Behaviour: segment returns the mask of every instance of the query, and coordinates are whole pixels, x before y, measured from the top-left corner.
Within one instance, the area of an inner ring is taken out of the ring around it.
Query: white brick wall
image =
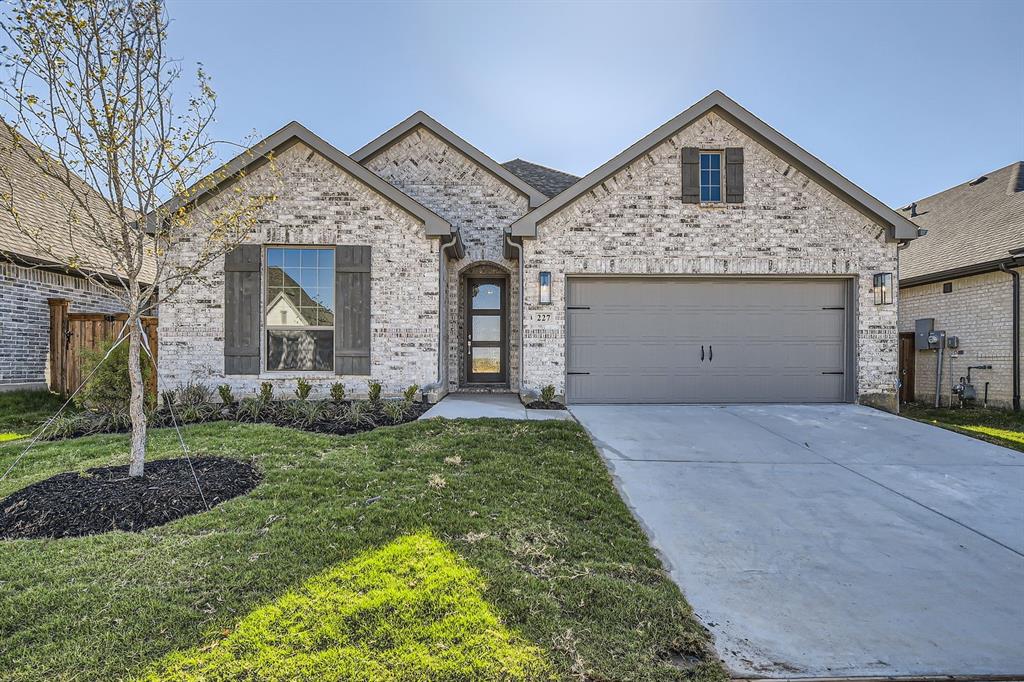
[[[509,311],[510,343],[509,376],[511,388],[517,389],[519,357],[519,322],[518,263],[503,258],[504,229],[528,211],[528,198],[498,178],[424,127],[419,127],[366,161],[365,166],[448,221],[461,232],[466,251],[464,259],[447,264],[447,381],[449,390],[457,390],[465,376],[465,309],[464,274],[471,269],[477,272],[482,264],[491,263],[509,275]]]
[[[966,374],[966,366],[992,364],[993,370],[972,370],[972,383],[976,386],[980,402],[983,396],[985,383],[989,382],[989,405],[1009,408],[1012,398],[1012,280],[1007,273],[995,272],[952,280],[952,292],[942,294],[943,282],[908,287],[901,290],[899,317],[899,331],[914,332],[915,320],[922,318],[935,318],[935,328],[960,338],[959,352],[947,351],[941,386],[943,405],[948,404],[950,387]],[[915,399],[923,401],[934,402],[936,351],[917,351],[915,355]],[[1018,270],[1024,275],[1024,267]]]
[[[537,240],[525,240],[525,388],[536,390],[549,383],[564,394],[565,311],[564,298],[566,276],[576,274],[855,275],[858,301],[857,334],[858,395],[860,400],[895,408],[897,360],[896,305],[874,306],[871,291],[873,273],[896,272],[896,245],[885,242],[883,229],[712,112],[687,127],[539,225]],[[744,147],[745,153],[745,203],[702,206],[681,203],[681,150],[685,145],[706,148]],[[540,270],[553,272],[553,305],[539,306],[537,281]]]
[[[31,385],[45,386],[48,378],[46,373],[49,347],[49,326],[50,314],[48,298],[64,298],[70,301],[69,312],[119,313],[124,311],[121,301],[96,284],[85,278],[36,268],[23,268],[10,263],[0,263],[0,386]]]
[[[395,394],[414,382],[423,386],[438,381],[437,351],[439,323],[438,240],[425,238],[421,223],[305,145],[297,144],[278,155],[276,180],[266,165],[250,176],[258,181],[264,177],[280,198],[265,209],[248,241],[263,244],[337,244],[370,245],[372,249],[371,295],[371,378],[382,382],[386,393]],[[160,311],[160,383],[162,389],[195,380],[210,384],[228,383],[238,396],[253,392],[263,380],[273,380],[280,391],[291,391],[300,375],[313,382],[315,395],[326,395],[331,383],[342,380],[352,394],[365,394],[367,377],[341,376],[330,373],[265,373],[260,376],[227,376],[223,375],[224,325],[223,310],[224,290],[223,259],[208,267],[198,279],[182,288]],[[172,258],[187,263],[195,250],[185,242],[172,252]]]

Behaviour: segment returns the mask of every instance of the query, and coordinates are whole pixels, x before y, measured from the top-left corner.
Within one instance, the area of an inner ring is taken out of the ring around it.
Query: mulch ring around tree
[[[117,530],[137,532],[193,514],[250,491],[259,483],[260,475],[252,464],[232,459],[208,456],[191,458],[195,476],[186,458],[150,461],[146,463],[144,477],[128,478],[128,466],[94,468],[83,472],[65,472],[23,488],[0,501],[0,539],[62,538],[90,535]],[[202,497],[196,483],[197,477],[202,489]]]

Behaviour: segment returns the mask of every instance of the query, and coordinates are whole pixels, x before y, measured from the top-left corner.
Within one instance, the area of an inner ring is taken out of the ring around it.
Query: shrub
[[[299,378],[297,381],[297,385],[294,393],[300,401],[306,401],[311,391],[312,386],[308,381],[303,378]]]
[[[99,421],[97,425],[97,431],[104,432],[120,432],[129,430],[131,427],[131,418],[128,409],[114,409],[103,414],[99,417]]]
[[[233,395],[231,387],[227,384],[221,384],[217,388],[221,402],[226,406],[235,404],[235,399]]]
[[[556,393],[555,392],[555,386],[550,384],[545,386],[541,389],[540,396],[541,401],[545,403],[550,403],[554,402]]]
[[[414,402],[420,387],[418,384],[413,384],[406,389],[403,393],[403,398],[406,403],[410,403]]]
[[[166,407],[170,407],[177,402],[177,393],[176,389],[169,389],[161,392],[161,404]]]
[[[264,415],[268,410],[268,403],[257,398],[251,397],[247,397],[240,401],[236,409],[236,420],[242,422],[255,423],[261,421]]]
[[[344,414],[343,418],[346,423],[355,428],[371,427],[376,425],[375,420],[369,405],[366,403],[357,401],[349,405]]]
[[[100,429],[102,425],[99,419],[88,413],[79,413],[75,414],[62,414],[53,419],[49,427],[39,436],[43,440],[60,440],[94,433]]]
[[[344,383],[340,382],[336,382],[331,385],[330,392],[330,396],[333,401],[338,402],[344,401],[346,393]]]
[[[107,412],[129,409],[131,389],[128,364],[129,348],[126,340],[110,351],[113,342],[104,343],[96,350],[82,350],[82,376],[90,376],[89,380],[81,389],[74,399],[77,406]],[[152,376],[152,366],[147,356],[143,353],[140,362],[144,382],[148,382]],[[105,358],[109,350],[111,355]]]
[[[279,425],[295,428],[307,428],[317,423],[324,416],[325,407],[322,403],[303,400],[286,401],[282,406],[275,422]]]
[[[403,421],[408,408],[408,403],[401,401],[388,401],[383,405],[382,410],[385,416],[391,424],[397,424]]]
[[[372,380],[368,381],[368,400],[373,404],[379,403],[381,396],[382,386],[380,382]]]
[[[211,402],[213,395],[213,390],[202,382],[191,382],[178,389],[178,403],[183,406],[199,406]]]
[[[273,384],[267,380],[261,383],[257,396],[257,399],[265,403],[270,403],[273,399]]]

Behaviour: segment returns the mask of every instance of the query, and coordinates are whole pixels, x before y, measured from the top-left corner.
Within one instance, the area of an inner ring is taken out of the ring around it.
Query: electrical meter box
[[[915,350],[927,350],[935,348],[929,344],[928,337],[934,327],[934,318],[925,318],[915,320]]]
[[[946,347],[950,349],[955,349],[959,348],[959,336],[947,336],[946,341]]]

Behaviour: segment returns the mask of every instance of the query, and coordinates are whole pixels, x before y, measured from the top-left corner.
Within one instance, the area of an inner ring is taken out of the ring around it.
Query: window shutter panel
[[[342,246],[336,246],[335,305],[335,374],[370,375],[371,263],[371,246]]]
[[[728,148],[725,150],[726,180],[726,201],[729,203],[742,203],[744,200],[744,172],[743,168],[744,160],[744,153],[743,148]]]
[[[259,375],[260,363],[261,253],[261,245],[241,245],[226,253],[224,264],[225,279],[224,318],[224,370],[226,375]]]
[[[700,199],[699,174],[699,149],[691,147],[686,147],[682,149],[682,201],[685,203],[699,203]]]

